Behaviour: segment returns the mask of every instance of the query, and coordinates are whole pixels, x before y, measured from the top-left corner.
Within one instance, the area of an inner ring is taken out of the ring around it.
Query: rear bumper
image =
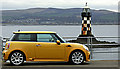
[[[3,61],[7,61],[8,59],[9,53],[8,55],[8,50],[3,50],[2,54],[3,56]]]

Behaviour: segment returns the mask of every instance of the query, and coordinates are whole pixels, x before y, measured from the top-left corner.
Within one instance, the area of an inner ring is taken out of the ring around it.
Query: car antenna
[[[17,31],[20,32],[20,30]]]

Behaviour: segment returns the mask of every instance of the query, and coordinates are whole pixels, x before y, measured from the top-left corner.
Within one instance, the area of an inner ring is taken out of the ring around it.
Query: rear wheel
[[[13,65],[22,65],[24,61],[24,57],[23,53],[19,52],[13,52],[10,56],[10,63]]]
[[[84,61],[84,54],[82,52],[78,51],[73,51],[75,52],[72,52],[69,59],[70,59],[69,62],[73,64],[82,64]]]

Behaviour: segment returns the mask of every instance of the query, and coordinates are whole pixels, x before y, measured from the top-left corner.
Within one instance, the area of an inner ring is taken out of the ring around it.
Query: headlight
[[[84,44],[83,47],[88,51],[89,51],[88,46],[87,48]]]

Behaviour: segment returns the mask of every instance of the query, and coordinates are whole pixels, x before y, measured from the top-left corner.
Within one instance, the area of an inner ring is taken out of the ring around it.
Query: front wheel
[[[13,65],[22,65],[24,61],[24,55],[20,52],[13,52],[10,56],[10,63]]]
[[[71,53],[69,60],[70,63],[75,64],[82,64],[84,61],[84,56],[82,52],[78,51],[75,51]]]

